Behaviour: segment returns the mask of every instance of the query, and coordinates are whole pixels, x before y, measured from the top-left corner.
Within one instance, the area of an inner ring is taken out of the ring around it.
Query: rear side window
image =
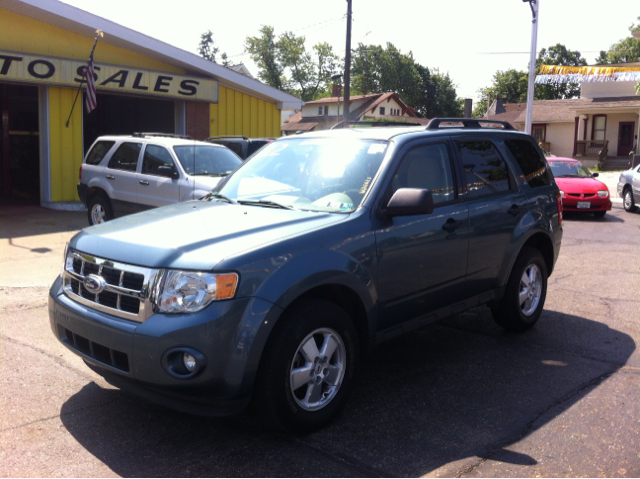
[[[505,140],[505,144],[508,148],[521,168],[529,185],[534,188],[544,186],[551,184],[551,176],[549,172],[549,166],[545,159],[540,154],[535,147],[530,141],[510,139],[511,140]]]
[[[95,143],[86,158],[86,165],[98,165],[102,160],[115,143],[115,141],[100,141]]]
[[[479,140],[477,141],[458,141],[457,144],[464,169],[467,183],[467,196],[472,199],[509,191],[510,187],[508,170],[505,162],[499,154],[492,142]]]
[[[143,158],[142,174],[158,175],[158,168],[163,166],[174,168],[174,163],[170,153],[163,147],[155,145],[147,145]]]
[[[130,171],[136,171],[138,159],[142,144],[138,143],[122,143],[115,152],[109,161],[108,168]]]

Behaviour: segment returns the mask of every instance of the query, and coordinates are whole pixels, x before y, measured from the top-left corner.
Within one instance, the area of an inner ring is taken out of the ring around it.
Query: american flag
[[[86,95],[85,108],[86,106],[86,112],[89,113],[96,108],[97,104],[95,78],[94,69],[93,50],[84,69],[84,75],[86,79],[87,86]]]

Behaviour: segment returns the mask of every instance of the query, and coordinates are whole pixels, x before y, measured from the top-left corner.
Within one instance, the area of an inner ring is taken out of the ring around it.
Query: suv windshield
[[[338,212],[352,212],[359,206],[379,168],[388,146],[388,142],[371,140],[296,139],[269,143],[246,162],[222,185],[214,190],[214,193],[243,204],[254,204],[266,206],[292,208],[315,211]]]
[[[553,173],[555,177],[579,177],[583,178],[592,177],[592,175],[582,164],[578,162],[568,161],[549,161],[550,166]]]
[[[232,152],[226,148],[210,146],[194,145],[183,145],[181,146],[174,146],[173,148],[183,168],[187,174],[195,176],[226,176],[243,162]]]

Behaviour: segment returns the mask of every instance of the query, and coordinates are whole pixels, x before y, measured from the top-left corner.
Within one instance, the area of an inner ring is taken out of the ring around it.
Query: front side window
[[[98,165],[109,151],[115,143],[115,141],[97,141],[87,156],[86,161],[86,165]]]
[[[547,163],[530,141],[526,140],[510,140],[505,140],[505,144],[514,157],[516,161],[519,165],[529,185],[532,187],[548,186],[551,182],[551,176],[549,172]]]
[[[174,164],[173,160],[169,152],[163,147],[155,145],[147,145],[143,157],[142,174],[158,175],[158,167],[165,166],[173,168]]]
[[[388,148],[388,142],[372,140],[319,138],[321,139],[295,139],[269,143],[241,166],[221,185],[212,192],[243,204],[261,206],[282,207],[313,211],[348,213],[356,209],[371,186]]]
[[[480,197],[508,191],[510,189],[508,169],[505,162],[499,154],[492,142],[485,140],[477,141],[458,141],[457,143],[460,155],[466,175],[467,189],[467,196],[472,199]]]
[[[449,155],[446,145],[442,144],[419,146],[406,154],[392,181],[392,189],[393,193],[401,188],[410,188],[429,189],[433,196],[434,205],[451,201],[455,199],[455,188]]]
[[[224,147],[220,147],[199,145],[182,145],[173,147],[174,151],[186,173],[195,176],[207,176],[220,177],[225,176],[238,167],[242,162],[239,157],[230,150]]]
[[[140,143],[129,143],[127,142],[120,145],[111,158],[108,165],[108,168],[135,172],[137,168],[137,164],[142,144]]]

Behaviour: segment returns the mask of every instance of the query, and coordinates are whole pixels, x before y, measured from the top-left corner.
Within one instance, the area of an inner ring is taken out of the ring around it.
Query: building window
[[[380,107],[379,109],[380,115],[385,115],[385,107]]]
[[[323,106],[319,106],[318,109],[318,116],[322,116],[323,114],[323,108],[324,108]]]
[[[594,140],[599,140],[601,141],[605,139],[606,119],[606,115],[593,115],[593,125],[591,139]]]
[[[393,116],[399,116],[401,115],[400,110],[395,108],[391,108],[390,110],[390,114]]]
[[[324,107],[324,116],[328,116],[329,108],[329,106],[327,105],[325,106]]]
[[[543,125],[538,125],[534,124],[533,126],[532,124],[532,135],[536,140],[538,143],[545,142],[546,134],[546,125],[542,124]]]

